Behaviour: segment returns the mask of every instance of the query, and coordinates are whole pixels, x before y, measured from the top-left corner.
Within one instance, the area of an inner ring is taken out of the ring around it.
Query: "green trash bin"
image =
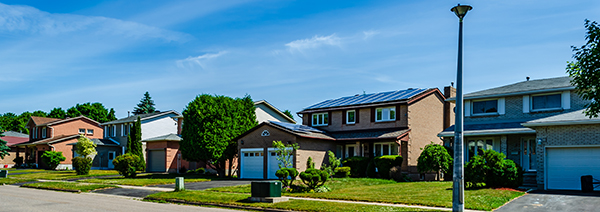
[[[281,197],[281,182],[277,181],[257,181],[255,182],[251,182],[251,193],[252,197]]]

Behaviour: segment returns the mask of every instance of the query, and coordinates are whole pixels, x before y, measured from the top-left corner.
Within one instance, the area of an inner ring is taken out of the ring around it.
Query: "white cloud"
[[[378,31],[372,30],[368,30],[370,31],[363,31],[364,36],[363,40],[364,38],[365,40],[370,38],[378,34],[380,34],[380,32]]]
[[[339,46],[341,42],[340,43],[341,39],[334,34],[327,36],[319,36],[315,35],[313,38],[297,40],[288,43],[284,45],[287,46],[290,51],[298,51],[302,52],[303,50],[317,48],[321,46]]]
[[[195,65],[198,65],[203,69],[207,68],[205,66],[207,61],[214,59],[223,55],[227,53],[226,51],[220,51],[222,52],[214,53],[207,53],[199,56],[193,57],[189,57],[185,59],[179,60],[176,61],[177,67],[181,68],[192,67]]]
[[[171,31],[133,22],[98,16],[87,16],[67,14],[54,14],[42,11],[32,7],[15,5],[0,4],[0,32],[14,34],[23,34],[49,36],[64,35],[81,35],[99,37],[113,36],[122,38],[145,39],[161,39],[167,41],[184,41],[191,38],[187,34]]]

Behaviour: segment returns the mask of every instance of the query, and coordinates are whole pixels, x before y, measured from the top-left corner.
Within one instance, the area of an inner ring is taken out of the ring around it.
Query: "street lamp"
[[[459,19],[459,30],[458,53],[457,80],[455,118],[455,127],[454,150],[454,162],[453,185],[453,212],[460,212],[464,211],[464,165],[463,142],[463,120],[464,116],[463,93],[463,84],[462,55],[462,49],[463,19],[467,12],[473,8],[468,5],[462,5],[459,4],[451,9]]]

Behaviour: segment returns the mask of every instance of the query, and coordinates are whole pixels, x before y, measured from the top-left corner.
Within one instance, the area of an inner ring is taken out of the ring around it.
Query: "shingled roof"
[[[512,95],[520,95],[536,93],[541,92],[556,91],[571,90],[576,88],[570,82],[572,78],[566,76],[564,77],[560,77],[543,79],[524,81],[516,83],[498,87],[470,93],[464,95],[464,99],[473,99],[493,97],[507,96]],[[455,101],[455,97],[447,99],[447,101]]]
[[[387,103],[402,102],[418,96],[428,91],[437,90],[436,88],[426,89],[414,88],[416,89],[411,89],[392,91],[375,93],[350,96],[327,100],[321,102],[310,106],[306,108],[302,111],[298,113],[301,113],[313,110],[329,108],[336,108],[346,106],[368,105],[378,103]]]
[[[168,110],[170,111],[158,112],[157,112],[146,114],[135,115],[128,117],[112,121],[103,123],[100,124],[103,125],[107,125],[125,123],[129,123],[137,121],[137,119],[139,116],[141,120],[144,120],[156,117],[167,114],[172,113],[177,116],[181,116],[181,114],[173,110]]]

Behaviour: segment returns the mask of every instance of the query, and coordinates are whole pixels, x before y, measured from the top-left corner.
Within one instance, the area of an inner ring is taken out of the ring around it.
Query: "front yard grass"
[[[9,177],[10,178],[0,178],[0,185],[8,185],[18,183],[34,181],[36,180],[25,179],[21,179]]]
[[[229,205],[252,207],[290,210],[299,211],[323,211],[327,212],[348,211],[362,211],[366,212],[393,211],[436,211],[434,210],[430,210],[414,208],[408,208],[384,206],[369,205],[349,203],[327,202],[304,200],[293,200],[277,203],[254,203],[246,200],[250,195],[246,194],[228,193],[205,191],[196,191],[186,190],[188,191],[176,192],[163,192],[149,195],[144,199],[153,201],[182,200],[187,202]]]
[[[96,184],[86,184],[70,182],[41,182],[39,183],[25,184],[21,186],[24,187],[44,189],[58,190],[76,192],[86,192],[95,190],[99,189],[110,188],[115,188],[119,186],[110,185]]]
[[[76,175],[76,171],[50,171],[38,173],[32,173],[16,175],[10,176],[12,177],[22,179],[27,179],[34,180],[38,179],[53,180],[64,180],[80,178],[93,177],[101,176],[118,175],[118,172],[114,170],[90,170],[90,175]]]
[[[78,180],[78,182],[92,183],[111,184],[121,185],[142,186],[154,185],[169,184],[175,184],[175,177],[185,177],[184,181],[187,183],[192,182],[198,182],[209,181],[211,180],[199,175],[190,175],[168,174],[149,174],[147,175],[139,175],[134,178],[124,178],[123,176],[106,178],[96,179],[90,179]]]
[[[9,174],[12,173],[19,173],[40,172],[47,171],[43,169],[24,169],[8,168],[3,168],[1,169],[0,170],[7,170]]]
[[[397,183],[391,180],[360,178],[336,178],[328,181],[327,185],[333,190],[325,193],[283,193],[287,196],[342,200],[376,202],[443,207],[452,208],[452,182],[421,182]],[[465,191],[465,208],[480,210],[491,210],[499,207],[513,199],[524,194],[524,192],[492,189],[470,189]],[[227,187],[209,189],[213,191],[243,193],[250,193],[250,185]]]

